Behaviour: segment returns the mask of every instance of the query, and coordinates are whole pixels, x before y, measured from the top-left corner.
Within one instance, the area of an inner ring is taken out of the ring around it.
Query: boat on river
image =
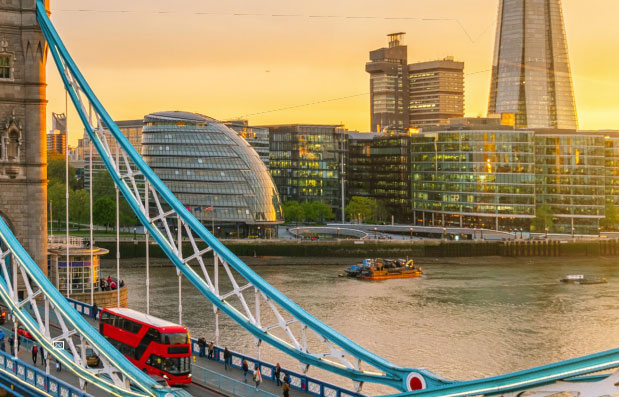
[[[581,275],[567,275],[563,279],[559,280],[564,283],[573,284],[580,284],[584,285],[595,284],[602,284],[607,283],[606,278],[600,277],[596,277]]]
[[[423,273],[421,268],[415,267],[413,260],[397,259],[385,259],[380,258],[376,259],[366,259],[360,264],[351,266],[345,270],[345,276],[367,280],[377,280],[396,279],[420,277]]]

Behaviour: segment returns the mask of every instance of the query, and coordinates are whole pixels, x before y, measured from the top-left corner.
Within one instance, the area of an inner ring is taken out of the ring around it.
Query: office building
[[[389,47],[370,52],[370,61],[366,65],[366,70],[370,76],[371,131],[376,132],[390,131],[405,132],[410,129],[448,124],[449,118],[464,117],[464,63],[455,61],[452,56],[439,60],[408,64],[407,46],[401,44],[403,33],[389,34]]]
[[[409,123],[411,128],[418,128],[442,125],[447,125],[450,118],[459,118],[464,116],[464,63],[455,61],[452,56],[441,60],[415,63],[408,65],[409,95]]]
[[[235,120],[223,122],[225,125],[235,131],[251,145],[258,154],[265,165],[269,168],[269,131],[267,128],[252,126],[249,125],[247,120]]]
[[[493,114],[511,113],[515,115],[515,125],[519,128],[551,128],[576,130],[578,126],[561,4],[561,0],[501,0],[499,4],[498,20],[488,113]]]
[[[389,46],[375,50],[370,52],[370,61],[366,65],[366,70],[370,75],[371,132],[379,132],[385,130],[407,130],[409,125],[408,94],[407,46],[400,44],[404,32],[389,34]]]
[[[199,114],[172,111],[153,113],[145,116],[141,146],[144,160],[182,203],[218,237],[236,238],[253,237],[269,238],[277,236],[277,225],[283,222],[279,195],[268,170],[254,149],[234,131],[218,121]]]
[[[378,219],[389,223],[392,216],[402,222],[412,222],[411,185],[411,140],[408,135],[400,134],[390,134],[347,132],[348,148],[346,175],[346,192],[349,199],[356,196],[375,198],[379,208]]]
[[[52,155],[54,153],[59,154],[65,156],[67,145],[66,115],[62,114],[52,113],[52,129],[47,135],[47,150],[49,155]]]
[[[346,137],[345,130],[339,125],[319,125],[295,124],[293,125],[276,125],[264,126],[269,129],[270,149],[270,172],[276,185],[283,202],[291,200],[303,202],[321,201],[331,206],[335,214],[339,216],[341,208],[342,174],[346,152]]]
[[[129,141],[139,154],[141,152],[142,130],[144,122],[141,120],[126,120],[116,121],[116,123],[122,133]],[[84,159],[84,187],[89,190],[90,182],[90,158],[91,154],[90,143],[90,139],[86,131],[84,132],[83,139],[79,140],[77,149],[78,153],[78,159]],[[107,172],[104,164],[96,149],[93,144],[92,151],[92,168],[93,178],[98,173],[103,171]],[[116,141],[110,136],[108,143],[111,152],[115,157],[117,146]],[[122,160],[121,162],[121,168],[124,167]],[[139,175],[138,179],[143,178]]]

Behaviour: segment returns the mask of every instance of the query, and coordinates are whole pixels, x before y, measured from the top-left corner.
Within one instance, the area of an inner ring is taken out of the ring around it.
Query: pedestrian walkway
[[[243,383],[245,383],[243,377],[243,370],[234,366],[227,370],[224,369],[224,361],[212,360],[205,357],[199,357],[196,353],[195,357],[196,361],[194,365],[193,374],[193,380],[202,383],[203,375],[200,371],[204,368],[210,371],[218,373]],[[282,396],[282,386],[277,386],[275,382],[269,379],[263,373],[263,380],[259,387],[259,389],[274,395]],[[250,370],[247,376],[247,384],[251,386],[255,386],[255,383],[252,378],[254,363],[248,360]],[[293,397],[306,397],[309,393],[291,388],[289,396]],[[211,382],[210,385],[215,384]]]

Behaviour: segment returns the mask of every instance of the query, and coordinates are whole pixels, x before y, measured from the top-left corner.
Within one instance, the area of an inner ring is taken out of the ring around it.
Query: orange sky
[[[409,62],[435,59],[450,55],[465,62],[465,73],[481,72],[466,75],[466,114],[472,116],[485,115],[498,0],[311,0],[284,1],[230,0],[224,2],[209,0],[105,0],[52,0],[52,20],[76,62],[104,105],[115,119],[140,118],[153,111],[170,110],[195,111],[221,119],[245,116],[253,124],[284,123],[344,123],[349,129],[369,130],[369,94],[369,78],[364,69],[369,51],[385,45],[387,32],[406,31],[405,41],[409,49]],[[619,129],[619,23],[619,0],[563,0],[563,4],[580,126],[584,129]],[[51,57],[48,66],[48,112],[64,112],[64,91]],[[69,111],[70,143],[74,144],[83,131],[75,112]],[[349,96],[355,97],[275,112],[271,110]],[[76,8],[102,10],[98,12],[75,12]],[[453,21],[429,21],[424,19],[445,18]]]

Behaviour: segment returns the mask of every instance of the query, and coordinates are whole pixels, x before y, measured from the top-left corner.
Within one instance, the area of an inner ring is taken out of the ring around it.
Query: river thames
[[[449,379],[471,379],[505,373],[614,348],[619,345],[619,261],[591,259],[567,260],[560,258],[525,258],[519,262],[511,258],[484,258],[485,264],[475,264],[475,259],[469,259],[467,264],[432,263],[423,265],[424,276],[420,278],[369,282],[337,277],[346,266],[304,265],[258,266],[254,268],[262,277],[313,315],[369,350],[399,365],[414,368],[426,368]],[[151,314],[178,322],[178,283],[174,267],[151,267]],[[187,281],[183,280],[183,324],[189,328],[193,337],[214,338],[214,318],[211,305]],[[142,259],[122,261],[121,278],[128,284],[130,308],[145,311],[145,270]],[[220,345],[227,345],[234,350],[255,355],[254,340],[232,321],[222,318]],[[607,277],[608,284],[592,285],[568,285],[558,282],[563,275],[582,274]],[[268,348],[261,348],[262,359],[279,362],[293,370],[299,371],[299,366]],[[311,369],[309,373],[351,388],[351,383]],[[366,385],[363,392],[370,394],[394,392],[388,388]],[[102,271],[104,276],[115,271],[112,261],[106,260]],[[248,294],[249,301],[253,301],[253,294]]]

